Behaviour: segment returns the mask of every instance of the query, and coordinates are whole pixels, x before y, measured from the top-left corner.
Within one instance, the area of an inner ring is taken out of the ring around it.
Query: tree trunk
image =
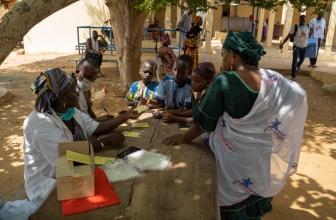
[[[63,8],[77,1],[78,0],[24,0],[16,3],[14,7],[1,18],[0,23],[0,65],[15,47],[20,40],[22,40],[25,35],[31,28],[44,19],[50,15]]]
[[[110,12],[112,28],[116,45],[116,51],[118,62],[119,70],[121,77],[122,82],[125,89],[129,86],[131,82],[140,79],[139,70],[141,59],[141,53],[142,41],[143,29],[144,23],[148,13],[136,9],[131,5],[135,1],[117,0],[106,0],[106,4],[108,7]]]

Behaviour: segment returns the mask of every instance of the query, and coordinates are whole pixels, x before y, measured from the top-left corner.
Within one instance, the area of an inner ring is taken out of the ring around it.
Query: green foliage
[[[168,6],[177,6],[175,5],[182,7],[179,0],[137,0],[133,2],[134,6],[134,7],[140,10],[151,12],[162,9]],[[189,8],[193,9],[195,11],[206,11],[210,8],[214,8],[213,7],[207,0],[186,0],[188,7]]]

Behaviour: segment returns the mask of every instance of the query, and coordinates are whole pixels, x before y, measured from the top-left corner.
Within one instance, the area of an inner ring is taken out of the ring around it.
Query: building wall
[[[105,5],[103,0],[98,0],[94,1],[88,0],[81,0],[53,14],[39,23],[30,30],[24,38],[25,53],[48,53],[53,52],[62,53],[75,52],[75,45],[77,45],[77,26],[85,26],[89,25],[94,26],[102,26],[103,22],[109,19],[109,13],[108,9]],[[84,30],[80,32],[80,41],[83,42],[90,36],[88,30]]]
[[[240,5],[238,6],[237,15],[239,17],[249,17],[252,13],[252,11],[253,7],[246,5]]]
[[[222,20],[223,6],[217,6],[217,9],[215,10],[213,10],[213,26],[214,26],[213,28],[214,32],[221,32],[222,25],[221,24]]]

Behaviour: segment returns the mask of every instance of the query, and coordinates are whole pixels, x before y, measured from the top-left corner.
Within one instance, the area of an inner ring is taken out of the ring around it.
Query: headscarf
[[[170,37],[168,33],[164,33],[166,34],[162,34],[160,38],[160,42],[163,44],[167,43],[170,39]]]
[[[231,50],[234,52],[247,58],[247,59],[256,63],[260,60],[262,56],[266,54],[265,50],[264,49],[256,40],[250,32],[232,32],[230,31],[227,36],[225,41],[223,45],[223,49]]]
[[[34,82],[31,87],[32,91],[37,95],[36,103],[35,107],[37,111],[42,113],[46,112],[47,113],[52,114],[52,109],[51,104],[55,101],[63,94],[68,91],[71,86],[75,84],[74,79],[66,74],[65,72],[58,68],[47,70],[41,73]]]

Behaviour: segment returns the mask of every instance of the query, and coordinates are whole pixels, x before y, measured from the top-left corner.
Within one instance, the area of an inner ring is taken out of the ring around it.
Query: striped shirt
[[[184,109],[191,108],[192,106],[192,91],[191,82],[189,78],[185,83],[181,85],[177,85],[174,80],[174,77],[171,75],[167,75],[161,82],[156,92],[155,93],[155,99],[163,103],[164,101],[166,108],[173,109]]]

